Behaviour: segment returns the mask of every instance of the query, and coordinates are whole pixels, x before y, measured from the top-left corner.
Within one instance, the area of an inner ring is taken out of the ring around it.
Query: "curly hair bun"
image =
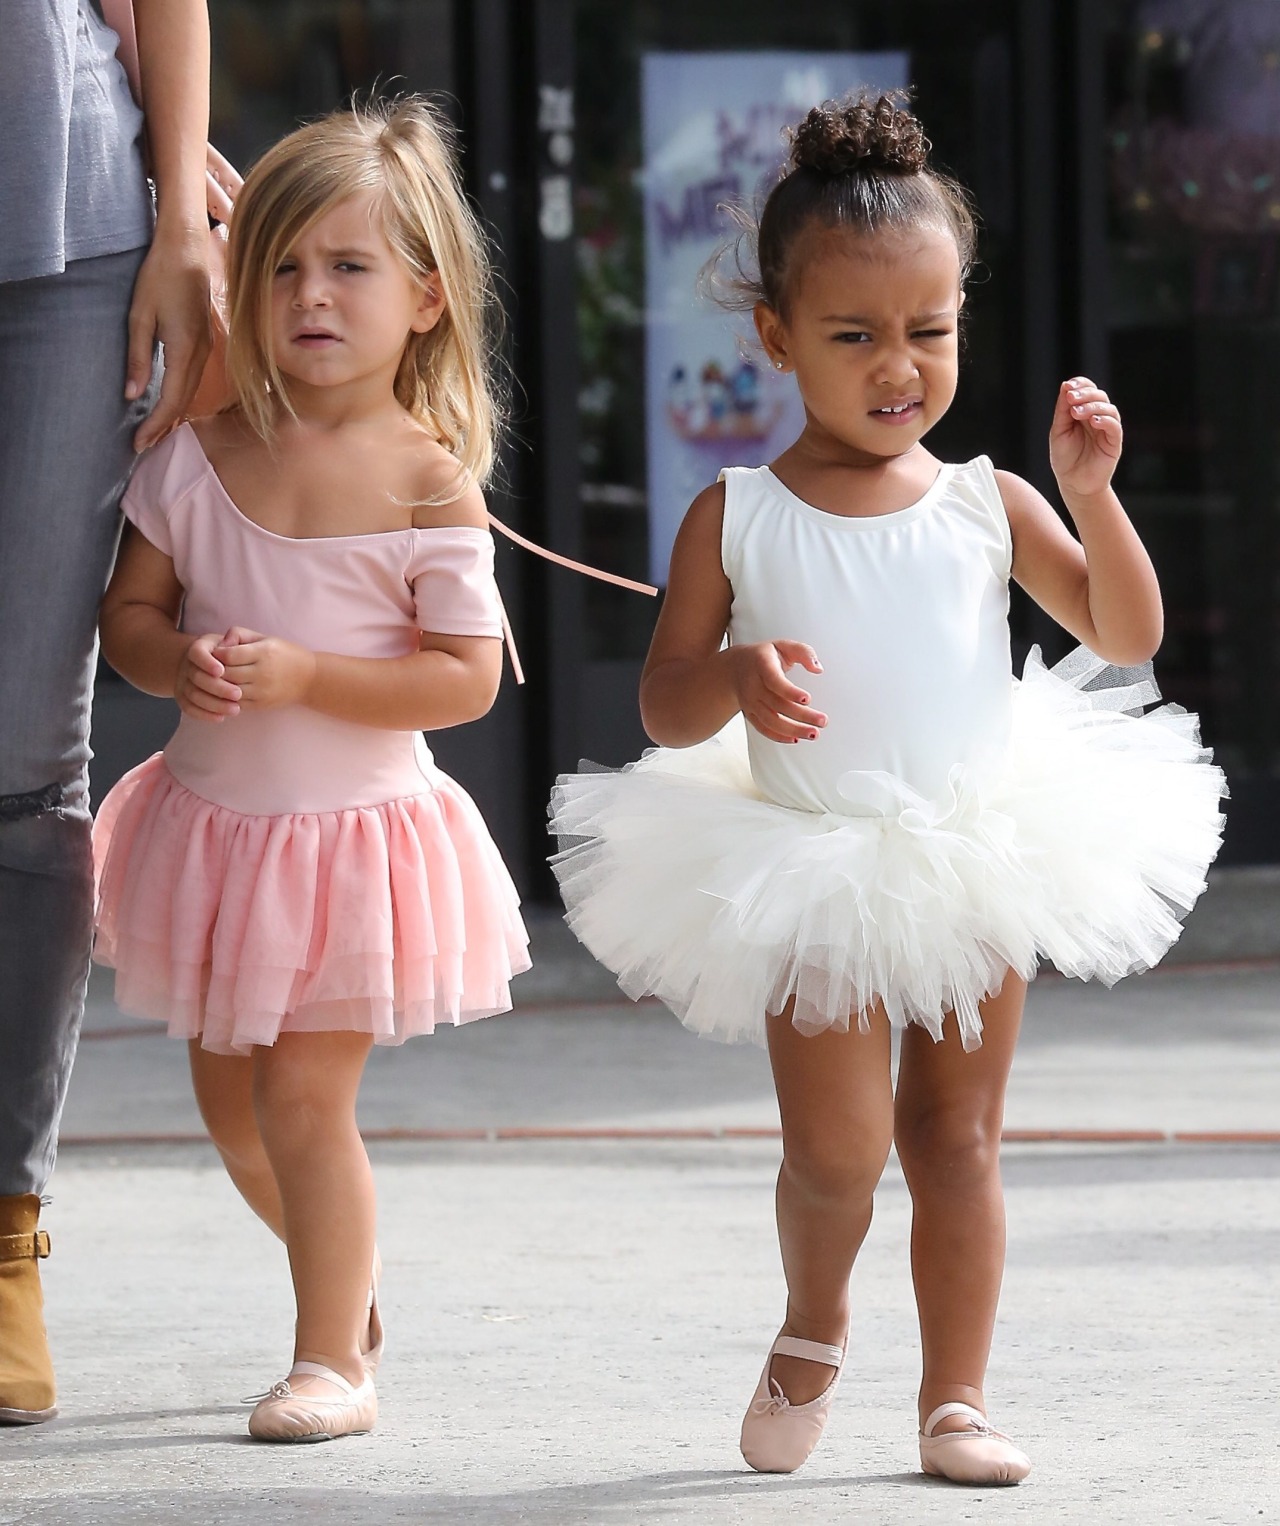
[[[792,170],[808,169],[828,179],[860,172],[903,176],[921,173],[926,168],[929,145],[921,123],[902,103],[905,97],[898,92],[878,95],[858,95],[812,108],[791,134],[790,162]]]

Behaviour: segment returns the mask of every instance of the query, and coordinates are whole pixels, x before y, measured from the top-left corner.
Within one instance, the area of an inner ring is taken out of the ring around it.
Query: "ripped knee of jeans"
[[[14,822],[58,811],[65,801],[66,791],[64,785],[54,782],[32,792],[0,795],[0,823]]]

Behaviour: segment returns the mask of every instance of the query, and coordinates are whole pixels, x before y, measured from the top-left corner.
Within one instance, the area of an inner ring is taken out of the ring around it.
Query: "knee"
[[[819,1136],[807,1130],[785,1136],[782,1172],[785,1179],[807,1199],[817,1202],[845,1203],[870,1199],[883,1172],[890,1144],[889,1130],[864,1129]]]
[[[251,1168],[263,1161],[263,1145],[250,1098],[246,1095],[200,1095],[198,1099],[202,1116],[211,1139],[221,1155],[227,1160],[245,1168]]]
[[[985,1180],[998,1170],[1002,1118],[1000,1113],[953,1106],[933,1105],[910,1110],[897,1118],[894,1141],[905,1174],[913,1191],[931,1184],[950,1191],[965,1183]]]
[[[256,1078],[254,1100],[259,1130],[268,1150],[274,1155],[283,1152],[311,1153],[349,1121],[354,1129],[354,1111],[341,1104],[320,1073],[294,1070],[287,1066],[281,1066]]]

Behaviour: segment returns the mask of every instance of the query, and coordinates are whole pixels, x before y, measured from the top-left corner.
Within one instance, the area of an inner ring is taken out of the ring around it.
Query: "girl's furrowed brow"
[[[350,245],[337,248],[322,247],[320,251],[327,258],[358,258],[366,260],[373,259],[376,255],[377,251],[371,247]]]
[[[822,322],[861,327],[873,327],[876,320],[866,316],[850,315],[828,315],[819,320]],[[945,308],[924,314],[912,316],[909,321],[909,326],[913,327],[954,317],[954,309]]]

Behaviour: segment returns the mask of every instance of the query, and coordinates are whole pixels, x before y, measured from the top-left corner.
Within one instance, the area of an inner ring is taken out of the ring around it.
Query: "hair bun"
[[[860,171],[904,175],[918,174],[926,168],[929,144],[920,121],[900,103],[906,98],[900,93],[888,93],[877,96],[860,95],[814,107],[791,133],[791,166],[793,170],[806,169],[831,179]]]

